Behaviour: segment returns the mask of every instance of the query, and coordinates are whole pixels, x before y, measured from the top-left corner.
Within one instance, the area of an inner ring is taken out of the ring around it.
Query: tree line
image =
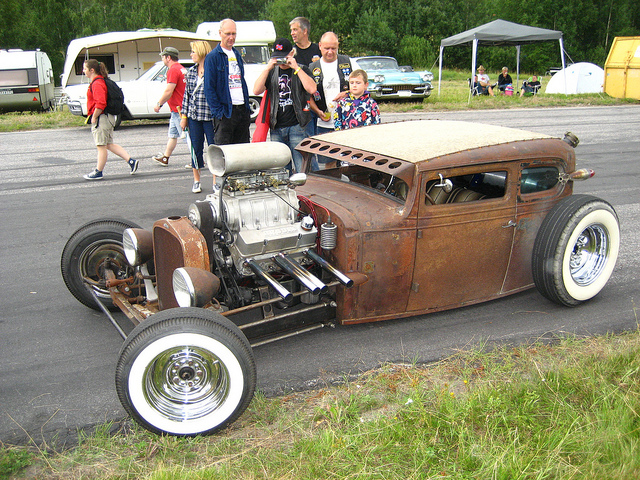
[[[278,36],[289,36],[289,21],[296,16],[305,16],[312,22],[311,39],[317,41],[323,32],[331,30],[339,34],[341,52],[352,56],[376,54],[395,56],[401,64],[430,69],[436,66],[441,39],[497,19],[563,32],[565,51],[573,62],[587,61],[603,66],[614,38],[618,36],[640,36],[640,2],[636,0],[538,0],[530,2],[519,0],[477,0],[473,2],[466,0],[367,0],[229,0],[222,2],[202,0],[3,0],[3,14],[0,18],[0,48],[42,49],[51,58],[57,78],[61,75],[68,42],[76,38],[112,31],[128,31],[143,28],[173,28],[194,32],[199,22],[216,21],[228,17],[238,20],[273,20]],[[523,46],[521,52],[521,70],[528,72],[543,72],[561,63],[557,43],[546,43]],[[490,72],[499,70],[504,64],[515,70],[515,47],[480,47],[477,58]],[[469,69],[470,47],[461,46],[445,49],[445,65],[449,68]]]

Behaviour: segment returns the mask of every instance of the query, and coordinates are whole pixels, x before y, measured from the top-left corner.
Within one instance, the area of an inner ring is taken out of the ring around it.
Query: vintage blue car
[[[420,99],[430,97],[432,88],[433,73],[426,71],[415,72],[411,67],[400,67],[396,59],[392,57],[381,56],[352,57],[353,67],[365,70],[369,78],[369,91],[372,97],[377,100]]]

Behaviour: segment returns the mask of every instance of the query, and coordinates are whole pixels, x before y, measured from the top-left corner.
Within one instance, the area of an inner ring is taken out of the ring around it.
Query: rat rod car
[[[592,177],[592,170],[574,168],[577,138],[568,132],[563,139],[516,129],[449,121],[417,121],[376,125],[307,138],[296,147],[303,153],[307,170],[314,153],[337,159],[337,167],[290,176],[285,168],[292,158],[286,145],[273,142],[208,147],[208,165],[217,180],[215,192],[189,206],[187,215],[162,218],[149,231],[124,220],[104,219],[85,224],[70,237],[61,256],[62,275],[69,290],[82,304],[105,312],[125,339],[117,364],[115,389],[126,411],[144,427],[154,432],[185,436],[211,433],[235,421],[253,398],[257,378],[252,347],[334,323],[351,324],[404,317],[471,305],[536,287],[548,300],[573,307],[597,295],[612,275],[621,239],[617,215],[609,203],[589,195],[572,195],[574,181]],[[136,325],[127,337],[108,311],[119,309]]]

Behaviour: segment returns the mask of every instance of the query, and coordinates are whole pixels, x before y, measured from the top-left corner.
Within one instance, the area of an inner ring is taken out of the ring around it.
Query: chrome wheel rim
[[[228,370],[222,361],[210,351],[202,348],[191,346],[180,346],[162,351],[148,365],[143,372],[144,394],[147,402],[164,417],[172,421],[192,420],[204,417],[216,410],[227,400],[231,386],[231,378]]]
[[[601,225],[589,225],[578,237],[574,245],[569,259],[571,276],[574,282],[580,286],[587,286],[594,282],[600,275],[604,269],[608,259],[609,253],[609,238],[606,229]]]

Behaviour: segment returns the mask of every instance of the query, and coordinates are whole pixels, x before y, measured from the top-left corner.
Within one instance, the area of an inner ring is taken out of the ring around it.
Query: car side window
[[[495,171],[491,172],[481,172],[449,177],[442,175],[441,179],[429,181],[427,184],[425,194],[425,204],[430,205],[434,205],[471,202],[503,197],[505,195],[507,180],[507,171]]]
[[[534,193],[549,190],[556,186],[559,181],[559,171],[557,167],[547,166],[543,166],[541,167],[534,167],[522,169],[520,185],[520,190],[522,194]]]

